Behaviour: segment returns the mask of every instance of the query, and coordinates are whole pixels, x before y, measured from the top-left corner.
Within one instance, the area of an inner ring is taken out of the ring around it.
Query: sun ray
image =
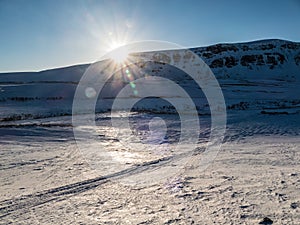
[[[122,46],[120,47],[119,47],[112,51],[109,55],[109,56],[115,63],[120,64],[125,64],[126,61],[128,57],[129,53],[129,52],[126,46]]]

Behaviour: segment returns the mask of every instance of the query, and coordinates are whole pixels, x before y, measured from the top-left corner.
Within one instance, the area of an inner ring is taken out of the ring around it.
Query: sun
[[[115,63],[120,64],[124,64],[127,59],[129,54],[129,50],[127,49],[126,45],[121,45],[114,47],[114,48],[109,54],[109,56]]]

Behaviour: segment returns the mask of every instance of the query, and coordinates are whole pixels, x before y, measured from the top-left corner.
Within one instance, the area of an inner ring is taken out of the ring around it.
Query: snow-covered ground
[[[181,125],[179,116],[165,102],[155,98],[149,98],[138,103],[135,108],[144,112],[133,112],[128,115],[117,112],[111,115],[103,106],[110,106],[118,91],[127,84],[126,80],[115,79],[107,86],[102,94],[102,100],[97,103],[96,128],[92,128],[93,134],[88,140],[74,140],[73,129],[89,130],[91,127],[73,127],[71,113],[74,93],[80,78],[88,65],[77,66],[33,73],[22,73],[0,74],[0,224],[259,224],[268,224],[268,217],[275,224],[300,224],[300,200],[299,196],[300,184],[300,104],[299,93],[300,44],[277,40],[267,40],[259,42],[225,45],[218,45],[194,49],[213,70],[223,91],[227,109],[227,127],[222,146],[217,156],[203,172],[200,162],[205,153],[205,147],[210,144],[208,138],[210,134],[211,120],[209,106],[203,94],[196,84],[185,74],[170,66],[157,63],[148,63],[142,67],[153,75],[166,77],[181,85],[196,103],[200,122],[200,135],[195,149],[188,151],[174,148],[179,141]],[[111,123],[111,116],[115,119],[129,118],[133,134],[139,138],[141,148],[132,148],[122,142]],[[143,144],[152,144],[153,148],[142,148]],[[87,115],[76,115],[83,122]],[[149,121],[156,132],[151,132]],[[113,84],[123,83],[119,87]]]
[[[75,143],[68,117],[24,121],[19,124],[0,127],[1,137],[1,223],[34,224],[148,224],[189,224],[194,223],[213,224],[243,223],[250,224],[257,223],[267,216],[277,224],[297,224],[300,220],[299,177],[300,161],[299,148],[300,121],[298,115],[261,115],[255,118],[250,113],[242,119],[237,119],[237,115],[230,116],[224,144],[216,159],[205,171],[198,170],[202,150],[184,156],[186,164],[181,168],[174,167],[170,174],[168,167],[171,162],[161,163],[154,160],[172,154],[163,152],[133,152],[120,145],[119,141],[109,137],[110,130],[109,124],[100,127],[104,135],[98,138],[108,147],[104,150],[114,157],[108,168],[104,166],[99,170],[93,169]],[[131,184],[138,177],[149,178],[151,166],[155,166],[162,178],[152,177],[153,182],[142,185]],[[145,117],[158,116],[150,114],[137,115],[132,119],[136,125],[141,123]],[[176,128],[177,119],[172,115],[168,123]],[[169,138],[176,140],[176,131]],[[204,116],[204,124],[209,118]],[[177,143],[169,143],[170,148]],[[200,148],[205,139],[199,143]],[[135,128],[140,130],[143,125]],[[107,117],[99,115],[102,119]],[[205,125],[201,128],[205,131]]]

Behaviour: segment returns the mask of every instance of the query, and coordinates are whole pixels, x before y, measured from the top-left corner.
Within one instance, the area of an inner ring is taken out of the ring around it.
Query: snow
[[[210,65],[216,59],[232,56],[238,60],[238,64],[231,67],[213,68],[223,92],[227,108],[227,128],[222,147],[214,161],[203,171],[199,162],[204,157],[211,126],[210,109],[203,93],[194,81],[186,74],[173,67],[156,63],[147,63],[142,69],[153,75],[170,79],[181,86],[191,96],[197,107],[200,124],[200,135],[195,149],[189,151],[189,145],[183,145],[175,151],[177,144],[180,140],[180,118],[168,102],[154,98],[144,99],[135,105],[135,110],[129,114],[121,112],[104,112],[112,106],[116,94],[129,82],[117,74],[105,88],[97,105],[97,112],[95,118],[96,128],[84,126],[88,115],[74,115],[82,126],[75,127],[72,123],[72,101],[77,84],[88,65],[82,65],[45,71],[28,73],[12,73],[0,74],[0,213],[1,223],[36,224],[218,224],[257,224],[266,217],[279,224],[298,224],[300,220],[299,177],[300,164],[299,145],[300,125],[299,72],[300,67],[294,59],[300,52],[299,44],[280,40],[267,40],[256,42],[220,45],[233,50],[228,49],[203,60]],[[243,55],[263,55],[263,59],[274,53],[283,54],[286,60],[270,69],[270,64],[243,66],[240,60]],[[134,145],[127,144],[137,140],[125,135],[128,130],[112,127],[111,118],[115,120],[129,119],[133,134],[141,141]],[[74,141],[73,128],[91,135],[86,138]],[[192,49],[200,55],[214,51],[214,46]],[[135,76],[140,73],[141,69],[134,69]],[[79,148],[78,142],[87,148]],[[147,149],[145,145],[153,145]]]

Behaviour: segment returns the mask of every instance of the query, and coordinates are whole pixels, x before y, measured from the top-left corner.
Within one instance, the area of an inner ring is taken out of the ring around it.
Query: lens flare
[[[90,98],[94,98],[95,97],[97,93],[94,88],[90,87],[88,87],[85,89],[85,93],[86,97]]]
[[[136,86],[134,82],[130,82],[130,86],[133,88],[137,87]]]

